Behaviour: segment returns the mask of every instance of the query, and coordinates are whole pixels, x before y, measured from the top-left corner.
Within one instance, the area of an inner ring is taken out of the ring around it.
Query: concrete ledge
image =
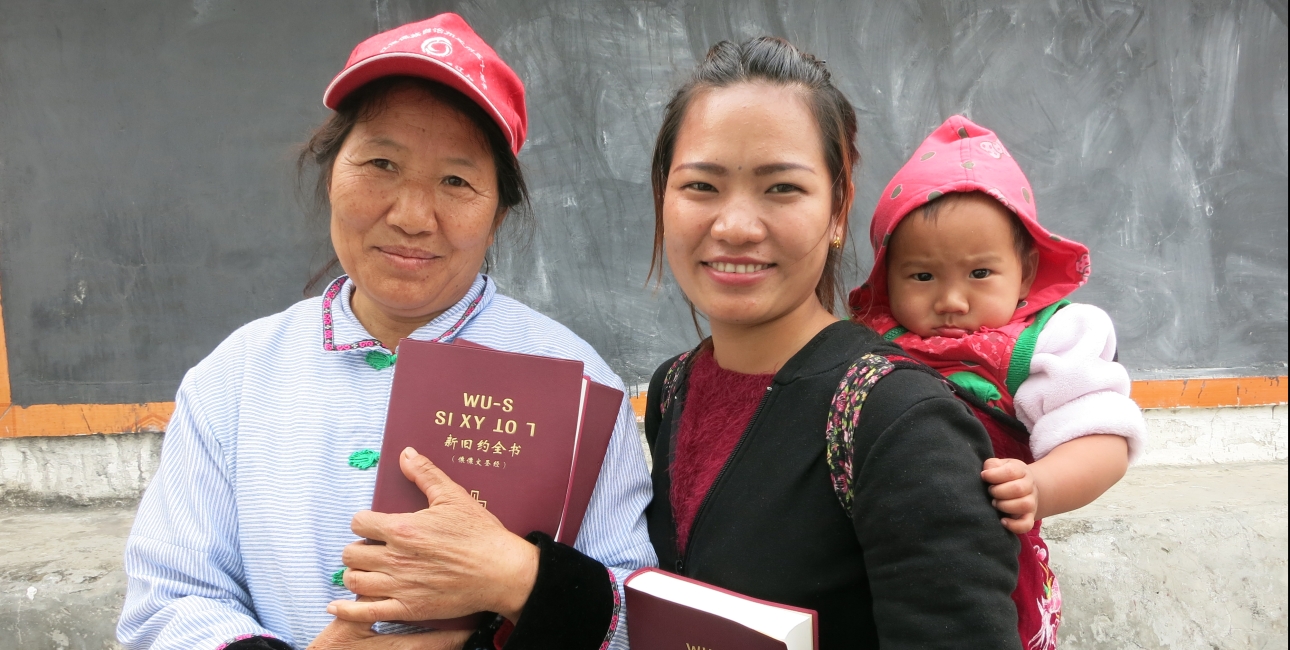
[[[1052,552],[1052,564],[1063,591],[1064,621],[1058,633],[1062,650],[1285,648],[1287,644],[1287,464],[1281,463],[1136,468],[1094,505],[1047,520],[1044,533]]]
[[[11,505],[86,505],[119,502],[123,504],[137,502],[156,469],[160,456],[163,433],[130,433],[124,434],[0,439],[0,503]]]
[[[0,504],[21,505],[75,504],[86,505],[107,502],[137,502],[159,462],[163,433],[146,433],[28,438],[0,438]],[[1287,412],[1286,405],[1205,409],[1164,409],[1144,411],[1150,434],[1149,448],[1139,466],[1282,461],[1287,460]]]
[[[1139,466],[1263,462],[1287,459],[1288,423],[1286,405],[1191,409],[1150,409],[1143,412],[1148,426],[1149,438],[1147,453],[1139,460]]]

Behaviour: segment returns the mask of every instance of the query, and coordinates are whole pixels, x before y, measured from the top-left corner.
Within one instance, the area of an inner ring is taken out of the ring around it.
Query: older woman
[[[130,584],[117,635],[130,648],[460,648],[472,631],[442,631],[411,635],[375,634],[370,621],[448,619],[480,611],[498,612],[491,624],[514,623],[508,647],[626,647],[618,611],[620,579],[635,568],[657,562],[642,517],[652,492],[632,413],[624,403],[583,527],[573,548],[537,533],[523,539],[508,531],[414,450],[379,462],[396,463],[428,493],[432,506],[412,515],[367,513],[376,479],[369,450],[379,450],[398,342],[403,338],[444,342],[460,337],[498,349],[582,360],[591,379],[621,388],[621,382],[590,347],[567,329],[504,295],[480,268],[507,213],[525,202],[525,185],[515,156],[524,142],[526,114],[520,80],[458,16],[446,14],[377,35],[358,46],[323,98],[336,113],[316,133],[305,154],[320,166],[319,184],[331,207],[331,240],[344,273],[322,295],[241,327],[186,375],[179,390],[159,469],[142,501],[125,553]],[[488,646],[493,635],[490,627],[475,636]],[[380,546],[356,542],[360,536],[384,541]]]

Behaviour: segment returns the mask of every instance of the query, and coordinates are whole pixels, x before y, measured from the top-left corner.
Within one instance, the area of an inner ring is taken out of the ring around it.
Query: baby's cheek
[[[923,329],[924,322],[928,317],[929,308],[916,292],[904,291],[898,289],[890,291],[891,310],[894,318],[903,326],[911,330],[918,331]]]
[[[1002,295],[992,296],[988,303],[988,308],[983,315],[983,326],[994,328],[1002,327],[1011,321],[1017,307],[1017,300],[1006,292]]]

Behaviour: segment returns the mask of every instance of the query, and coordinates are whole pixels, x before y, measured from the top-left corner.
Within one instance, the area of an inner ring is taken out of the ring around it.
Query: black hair
[[[935,223],[940,210],[945,204],[957,202],[972,195],[978,195],[997,203],[1008,213],[1015,251],[1024,265],[1036,249],[1035,240],[1019,217],[1012,211],[985,192],[977,191],[969,192],[951,192],[938,197],[918,208],[925,220]]]

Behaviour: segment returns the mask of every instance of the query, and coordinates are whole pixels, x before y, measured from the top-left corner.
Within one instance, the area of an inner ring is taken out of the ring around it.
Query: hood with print
[[[1040,225],[1036,215],[1035,196],[1025,175],[993,132],[957,115],[949,118],[924,141],[886,187],[875,209],[870,229],[870,236],[875,255],[871,274],[865,283],[850,293],[849,306],[853,317],[882,333],[896,325],[890,315],[887,287],[887,250],[891,235],[904,217],[930,201],[950,192],[981,191],[991,196],[1017,215],[1033,238],[1039,257],[1037,274],[1029,293],[1014,314],[1012,323],[1024,321],[1041,309],[1065,297],[1086,282],[1090,269],[1088,249],[1081,244],[1052,234]]]

